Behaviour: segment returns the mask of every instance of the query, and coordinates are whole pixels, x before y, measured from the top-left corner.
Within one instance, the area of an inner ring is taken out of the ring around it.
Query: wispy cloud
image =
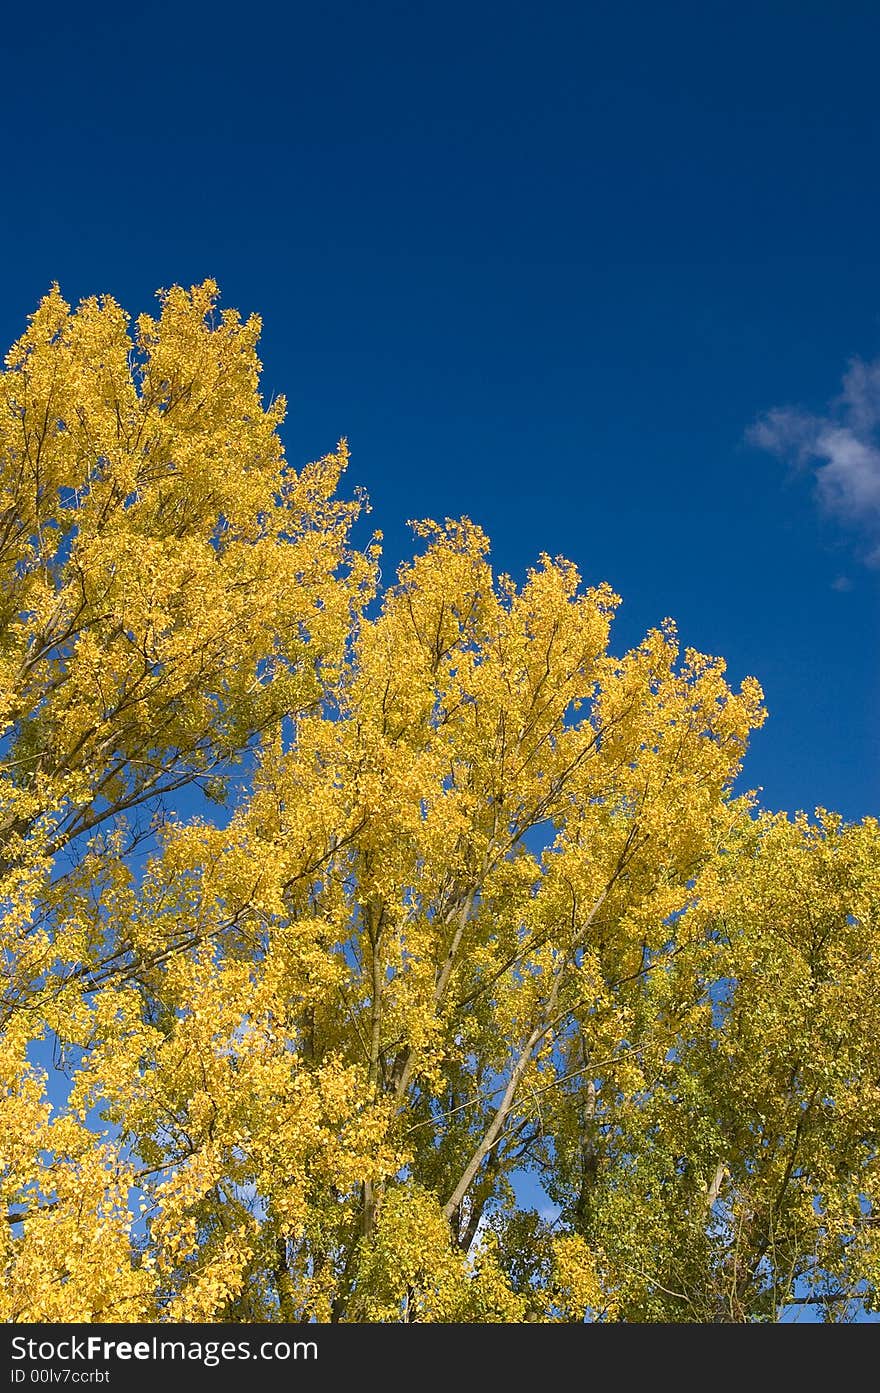
[[[820,504],[828,514],[859,531],[868,541],[863,559],[870,565],[880,566],[880,358],[870,362],[854,359],[843,377],[841,393],[831,401],[825,414],[815,415],[793,407],[775,408],[762,415],[747,432],[749,443],[813,470]]]

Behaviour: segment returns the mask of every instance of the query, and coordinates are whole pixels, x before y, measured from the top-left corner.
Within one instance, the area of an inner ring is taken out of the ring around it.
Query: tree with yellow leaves
[[[380,592],[377,537],[358,550],[351,533],[366,500],[338,498],[346,447],[297,473],[286,463],[278,434],[285,406],[259,397],[258,322],[217,310],[214,284],[163,294],[160,315],[131,324],[114,301],[45,298],[0,376],[2,629],[2,989],[0,1175],[4,1213],[0,1308],[6,1321],[765,1321],[806,1300],[832,1320],[872,1302],[877,1285],[878,967],[872,940],[880,895],[880,828],[771,816],[732,792],[750,733],[764,718],[756,682],[731,690],[721,662],[680,646],[668,622],[620,658],[608,646],[617,597],[605,585],[586,589],[572,564],[543,555],[521,585],[492,571],[485,534],[467,519],[417,524],[418,555]],[[32,1047],[51,1040],[70,1078],[67,1100],[51,1100]],[[174,794],[200,788],[218,814],[185,815]],[[528,1172],[548,1195],[544,1214],[517,1199]]]

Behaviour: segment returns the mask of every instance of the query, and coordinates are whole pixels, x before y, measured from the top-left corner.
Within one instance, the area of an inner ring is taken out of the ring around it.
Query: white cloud
[[[817,436],[815,452],[819,458],[828,461],[817,470],[820,497],[828,510],[850,520],[868,519],[875,515],[880,519],[880,449],[858,437],[848,428],[827,428]]]
[[[880,358],[870,362],[852,360],[843,378],[841,394],[831,402],[825,415],[814,415],[792,407],[774,408],[759,418],[746,434],[751,444],[813,470],[816,480],[818,502],[828,514],[857,529],[868,539],[868,549],[863,558],[870,565],[880,565]]]

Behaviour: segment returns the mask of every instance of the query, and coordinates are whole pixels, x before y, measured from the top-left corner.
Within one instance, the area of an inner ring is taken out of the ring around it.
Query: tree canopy
[[[358,544],[367,499],[341,496],[347,446],[295,471],[280,442],[285,403],[260,397],[257,320],[218,310],[215,284],[164,292],[158,316],[130,319],[109,297],[69,307],[55,288],[42,302],[0,374],[0,895],[2,906],[0,1077],[0,1313],[6,1321],[770,1321],[807,1302],[819,1318],[842,1320],[875,1303],[880,1264],[880,971],[875,943],[880,887],[879,823],[767,812],[735,788],[750,734],[765,718],[758,682],[730,687],[722,660],[682,647],[669,620],[620,657],[610,647],[617,597],[607,585],[585,586],[571,562],[541,554],[521,584],[491,569],[487,536],[468,518],[414,524],[417,553],[383,586],[378,533]]]

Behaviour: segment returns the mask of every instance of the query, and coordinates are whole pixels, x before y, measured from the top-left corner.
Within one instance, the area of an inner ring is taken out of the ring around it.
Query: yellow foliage
[[[158,314],[131,321],[110,298],[70,307],[52,290],[0,374],[0,757],[0,1096],[3,1316],[6,1320],[435,1321],[770,1319],[803,1292],[873,1300],[877,1274],[878,992],[876,951],[880,836],[876,823],[769,816],[732,792],[750,732],[764,720],[758,684],[731,689],[721,661],[681,647],[669,621],[620,658],[609,647],[617,597],[605,584],[586,588],[572,563],[542,554],[521,585],[492,571],[487,537],[469,518],[414,524],[418,552],[379,595],[377,538],[356,550],[350,535],[366,500],[339,498],[346,446],[297,472],[286,463],[279,434],[285,404],[259,396],[258,320],[219,310],[215,284],[163,293]],[[523,1168],[545,1187],[552,1221],[516,1202]],[[58,1053],[70,1090],[50,1100],[38,1060]]]

